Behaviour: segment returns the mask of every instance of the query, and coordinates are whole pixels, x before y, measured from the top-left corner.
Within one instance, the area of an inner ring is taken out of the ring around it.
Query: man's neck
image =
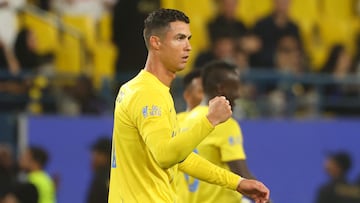
[[[37,168],[33,168],[28,171],[31,173],[40,172],[43,170],[41,168],[35,167]]]
[[[176,75],[176,74],[172,72],[165,68],[164,64],[161,63],[161,62],[154,60],[149,57],[148,57],[144,70],[145,70],[152,74],[159,79],[162,83],[168,87],[170,87],[172,81],[175,79]]]

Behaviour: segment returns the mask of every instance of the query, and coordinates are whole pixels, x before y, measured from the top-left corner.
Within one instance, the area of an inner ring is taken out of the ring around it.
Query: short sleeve
[[[239,125],[235,122],[237,121],[232,122],[231,123],[230,120],[228,125],[220,125],[218,130],[220,130],[217,132],[221,133],[218,137],[219,141],[219,145],[218,146],[220,150],[221,158],[222,161],[225,162],[236,160],[245,160],[246,158],[245,152],[243,146],[243,138]]]

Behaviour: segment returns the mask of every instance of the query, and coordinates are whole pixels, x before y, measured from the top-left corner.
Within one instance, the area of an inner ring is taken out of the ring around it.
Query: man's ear
[[[160,38],[156,36],[150,36],[150,46],[154,48],[155,50],[159,50],[160,49],[161,41],[160,43]]]

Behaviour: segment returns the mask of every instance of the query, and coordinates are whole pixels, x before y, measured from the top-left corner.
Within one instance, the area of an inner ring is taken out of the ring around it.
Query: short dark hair
[[[201,71],[200,69],[196,69],[192,71],[184,76],[183,81],[184,90],[185,89],[187,89],[195,78],[201,78]]]
[[[31,154],[32,159],[36,162],[43,168],[45,167],[47,163],[49,158],[47,153],[46,150],[41,147],[35,146],[28,147]]]
[[[331,159],[335,161],[337,165],[341,168],[344,173],[347,173],[351,167],[352,165],[351,157],[350,157],[349,153],[348,153],[344,151],[341,151],[337,152],[329,153],[328,156]]]
[[[148,45],[148,41],[151,35],[155,34],[154,33],[162,31],[164,28],[168,28],[170,23],[173,22],[177,21],[181,21],[186,23],[189,24],[190,22],[189,18],[182,12],[178,10],[172,9],[166,9],[162,8],[155,11],[151,12],[145,20],[144,23],[144,30],[143,34],[146,46],[149,47]]]
[[[237,75],[237,68],[235,64],[233,64],[226,62],[222,60],[217,60],[208,63],[204,65],[202,73],[202,83],[204,92],[207,96],[213,94],[216,89],[218,84],[223,83],[226,79],[226,77],[224,73],[231,72],[232,72]]]
[[[105,136],[100,137],[92,144],[91,149],[92,151],[96,151],[106,155],[109,155],[110,157],[112,144],[111,141],[111,139],[107,136],[103,135]]]

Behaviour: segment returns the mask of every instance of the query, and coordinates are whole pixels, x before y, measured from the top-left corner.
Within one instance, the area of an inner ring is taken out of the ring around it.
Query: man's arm
[[[256,179],[253,175],[248,168],[246,161],[247,160],[233,160],[235,161],[231,161],[227,162],[227,163],[230,168],[230,169],[232,172],[241,176],[248,179]]]
[[[168,168],[184,160],[196,147],[214,128],[214,126],[227,120],[232,114],[231,108],[228,101],[223,97],[216,97],[209,102],[209,111],[207,116],[193,122],[187,131],[181,133],[174,137],[170,136],[173,130],[171,126],[164,126],[164,119],[169,119],[164,117],[165,118],[156,117],[148,118],[140,122],[139,124],[144,141],[155,159],[161,168]]]
[[[191,153],[183,162],[179,163],[179,169],[184,172],[196,178],[209,183],[229,188],[230,189],[235,190],[255,200],[256,203],[266,203],[269,199],[269,190],[261,182],[254,180],[250,180],[243,178],[236,174],[215,165],[203,158],[202,158],[194,153]]]

